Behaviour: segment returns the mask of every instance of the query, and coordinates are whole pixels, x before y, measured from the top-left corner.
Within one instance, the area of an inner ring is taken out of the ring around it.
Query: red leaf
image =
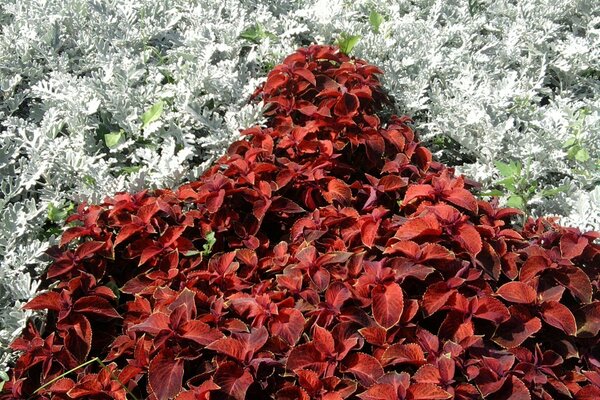
[[[144,248],[141,254],[138,266],[140,266],[144,264],[149,260],[161,253],[163,251],[163,247],[157,244],[153,244]]]
[[[404,363],[420,366],[426,362],[422,347],[415,343],[407,344],[402,344],[396,343],[386,349],[382,356],[382,360],[386,366]]]
[[[402,290],[396,282],[384,286],[382,285],[377,286],[372,289],[372,309],[373,315],[378,324],[387,329],[391,328],[399,322],[403,309],[403,294]]]
[[[112,306],[109,301],[103,298],[96,296],[85,296],[80,298],[74,303],[73,308],[77,312],[111,318],[121,318],[121,316]]]
[[[381,222],[381,220],[375,221],[371,219],[367,219],[369,220],[364,221],[361,227],[361,238],[364,245],[370,248],[373,246],[377,232]]]
[[[563,258],[568,259],[572,259],[577,257],[581,255],[589,243],[588,239],[582,236],[578,237],[575,235],[570,235],[566,234],[561,237],[560,242],[560,248]]]
[[[499,324],[509,319],[510,315],[508,308],[499,300],[495,298],[491,297],[484,297],[478,299],[478,306],[475,312],[475,317],[482,319],[488,320]]]
[[[434,196],[435,192],[431,185],[423,185],[413,184],[408,187],[403,200],[402,205],[405,206],[411,202],[415,199],[423,197],[430,198]]]
[[[457,235],[456,237],[459,241],[464,249],[468,251],[472,256],[475,256],[481,252],[482,248],[482,240],[480,234],[474,226],[465,223],[459,226],[457,231]]]
[[[425,364],[418,369],[413,376],[413,379],[418,383],[424,383],[439,384],[441,381],[441,376],[438,367],[431,364]]]
[[[399,399],[397,391],[395,387],[391,384],[377,384],[372,386],[366,391],[358,395],[359,398],[363,400],[395,400]]]
[[[169,316],[163,313],[159,312],[155,312],[149,316],[142,322],[138,324],[131,326],[129,329],[133,331],[140,331],[149,333],[152,335],[157,335],[163,330],[170,330],[169,323]]]
[[[372,356],[362,353],[352,353],[344,359],[345,371],[352,373],[361,385],[366,388],[372,386],[378,379],[384,375],[384,371],[378,360]]]
[[[506,380],[505,384],[501,388],[501,389],[494,394],[494,398],[500,399],[513,400],[531,400],[531,395],[527,387],[521,380],[514,376],[510,377],[512,378]]]
[[[230,357],[234,358],[239,361],[245,361],[246,347],[244,343],[237,339],[231,337],[227,337],[215,341],[206,346],[206,349],[215,351],[226,355]]]
[[[512,306],[508,309],[511,314],[511,318],[507,321],[501,324],[496,331],[496,335],[493,339],[495,342],[506,348],[511,348],[519,346],[527,339],[540,330],[542,326],[541,319],[534,317],[522,306]]]
[[[600,397],[600,387],[594,386],[592,384],[588,384],[580,389],[576,394],[575,396],[575,400],[598,400]]]
[[[356,95],[346,92],[339,98],[334,108],[334,113],[341,117],[352,117],[356,114],[360,104],[358,97]]]
[[[325,294],[325,299],[327,303],[339,310],[343,306],[344,302],[352,297],[351,293],[347,286],[341,282],[333,282],[328,288]]]
[[[410,398],[416,400],[430,400],[449,399],[453,397],[452,395],[439,387],[433,384],[425,383],[415,383],[410,386],[409,390],[408,390],[411,396]]]
[[[591,303],[593,291],[592,285],[588,276],[583,270],[577,267],[572,267],[566,271],[562,270],[560,274],[557,274],[556,279],[564,285],[573,295],[575,297],[585,304]]]
[[[336,201],[344,205],[349,204],[351,200],[352,194],[350,187],[344,182],[339,179],[335,178],[328,182],[328,187],[327,192],[323,193],[324,198],[330,203]]]
[[[326,356],[330,355],[335,354],[335,343],[332,334],[327,330],[315,324],[314,328],[313,339],[313,343],[316,349],[321,353]]]
[[[211,328],[210,326],[200,321],[196,320],[191,320],[184,323],[180,328],[181,332],[181,336],[185,338],[193,341],[203,346],[207,346],[216,341],[223,338],[223,334],[219,330]]]
[[[309,82],[314,86],[316,86],[316,80],[314,75],[309,69],[303,68],[298,68],[293,70],[293,73],[300,76]]]
[[[402,240],[409,240],[421,236],[437,236],[441,235],[442,231],[441,227],[436,217],[431,214],[425,216],[407,220],[403,225],[401,225],[395,233],[395,237]]]
[[[496,293],[501,297],[506,300],[513,303],[530,304],[534,303],[537,298],[537,294],[534,288],[522,282],[516,281],[512,281],[514,282],[509,282],[503,285],[498,289]]]
[[[407,186],[408,182],[407,178],[404,178],[397,175],[386,175],[379,180],[379,185],[382,186],[385,192],[391,192],[396,191],[401,188]]]
[[[295,374],[298,376],[298,380],[299,384],[311,394],[316,393],[322,389],[322,383],[318,374],[313,371],[307,370],[294,370]]]
[[[373,344],[379,346],[383,346],[386,342],[387,333],[385,329],[378,325],[374,325],[369,327],[359,329],[359,333],[363,336],[368,343]]]
[[[317,370],[322,366],[324,359],[322,353],[316,349],[313,343],[306,344],[300,345],[292,349],[288,357],[285,370],[292,371],[299,369],[313,369],[317,366]]]
[[[596,302],[582,306],[576,313],[577,317],[577,327],[578,325],[577,336],[580,337],[596,337],[600,331],[600,301],[596,301]]]
[[[75,258],[80,260],[92,255],[103,247],[105,246],[105,242],[97,241],[87,241],[78,246],[77,250],[75,252]]]
[[[23,306],[24,309],[35,310],[42,310],[46,309],[48,310],[59,311],[61,308],[60,302],[61,298],[59,293],[51,291],[52,292],[48,292],[39,294]]]
[[[114,242],[115,247],[122,242],[126,240],[130,237],[136,233],[141,231],[143,228],[143,226],[136,224],[131,223],[122,227],[117,236]]]
[[[423,307],[427,314],[430,315],[436,312],[442,307],[447,304],[450,297],[455,291],[455,290],[448,288],[446,282],[438,282],[428,287],[423,297]]]
[[[182,384],[184,372],[184,364],[182,359],[176,359],[173,353],[166,350],[163,350],[154,357],[150,363],[148,373],[148,380],[151,391],[156,396],[157,400],[168,400],[176,396],[182,389]]]
[[[575,318],[569,309],[562,304],[556,301],[547,301],[541,305],[541,312],[543,320],[547,323],[557,328],[562,330],[569,335],[575,335],[577,328]]]
[[[270,75],[267,80],[263,89],[266,93],[271,94],[276,90],[286,84],[288,80],[288,78],[285,74],[281,73],[277,73]]]
[[[444,196],[444,199],[449,202],[472,212],[472,213],[476,214],[478,210],[477,201],[471,192],[465,189],[459,188],[455,188],[449,194]]]
[[[214,374],[214,382],[228,395],[237,400],[245,400],[247,390],[254,381],[253,376],[245,369],[232,362],[228,362],[220,365]]]
[[[163,248],[167,248],[171,246],[182,234],[185,230],[187,226],[171,226],[173,227],[168,227],[159,239],[159,241],[163,247]]]
[[[270,325],[271,334],[281,336],[289,345],[293,346],[297,343],[304,331],[305,318],[299,310],[292,308],[288,308],[279,310],[279,314],[275,317],[273,319]]]
[[[206,206],[209,213],[216,213],[221,207],[223,203],[225,196],[226,192],[224,189],[220,189],[218,192],[209,194],[206,199]]]
[[[75,239],[85,235],[89,233],[89,228],[87,228],[78,226],[76,227],[72,227],[66,230],[62,235],[60,243],[60,246],[63,246],[68,243]]]
[[[295,202],[287,198],[279,196],[275,196],[272,200],[271,206],[268,211],[275,212],[279,212],[291,214],[292,213],[302,213],[307,211]]]

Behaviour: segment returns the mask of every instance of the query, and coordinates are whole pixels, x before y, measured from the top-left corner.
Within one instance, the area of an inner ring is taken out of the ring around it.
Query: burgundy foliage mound
[[[45,275],[50,289],[25,305],[28,309],[49,311],[41,333],[32,323],[12,347],[22,352],[0,399],[277,399],[281,400],[328,399],[392,400],[397,399],[600,399],[600,246],[592,242],[600,235],[562,227],[549,220],[529,220],[521,230],[510,222],[520,211],[474,198],[468,180],[454,175],[454,170],[431,160],[431,153],[417,142],[406,117],[382,121],[378,114],[389,101],[381,87],[377,67],[347,56],[332,46],[313,46],[296,51],[275,68],[254,95],[265,101],[268,126],[243,130],[246,139],[233,143],[226,154],[198,180],[174,190],[119,194],[100,205],[81,205],[70,219],[60,247],[50,250],[55,260]],[[91,362],[59,379],[61,374],[98,357],[103,363]]]

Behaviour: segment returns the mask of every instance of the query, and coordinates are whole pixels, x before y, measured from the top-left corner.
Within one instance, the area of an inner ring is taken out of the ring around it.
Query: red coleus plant
[[[21,352],[0,399],[232,399],[326,400],[463,399],[600,399],[600,246],[594,243],[600,234],[562,227],[548,219],[529,220],[521,230],[510,222],[519,211],[476,199],[470,191],[472,182],[432,159],[431,153],[417,142],[406,118],[381,119],[378,112],[389,103],[378,77],[382,71],[362,60],[350,58],[332,46],[312,46],[298,50],[273,70],[253,96],[264,100],[267,125],[242,131],[246,138],[232,144],[226,154],[198,180],[172,190],[118,194],[99,205],[79,205],[59,245],[48,252],[55,259],[45,277],[49,289],[29,302],[25,308],[49,311],[43,330],[31,324],[12,347]]]

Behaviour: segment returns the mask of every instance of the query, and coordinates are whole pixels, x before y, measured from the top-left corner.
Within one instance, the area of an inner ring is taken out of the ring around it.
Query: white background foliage
[[[384,84],[395,99],[399,113],[411,115],[422,138],[436,150],[436,155],[490,188],[500,178],[494,162],[519,162],[530,169],[530,180],[537,183],[540,194],[544,188],[563,188],[553,196],[534,195],[530,203],[532,214],[562,214],[564,223],[588,229],[600,227],[600,8],[595,0],[450,0],[346,1],[118,0],[3,0],[0,6],[0,270],[0,371],[11,356],[6,347],[18,334],[29,314],[19,309],[39,288],[38,278],[48,264],[43,251],[57,242],[61,225],[72,203],[97,202],[118,191],[175,186],[200,174],[238,135],[239,129],[261,122],[260,105],[248,105],[249,96],[273,66],[298,47],[312,43],[331,44],[343,33],[362,36],[353,52],[384,69]],[[164,105],[162,113],[142,129],[142,115],[159,102]],[[378,30],[368,20],[372,13],[383,18]],[[104,134],[116,133],[117,143],[108,148]],[[254,31],[254,40],[248,40],[249,29]]]

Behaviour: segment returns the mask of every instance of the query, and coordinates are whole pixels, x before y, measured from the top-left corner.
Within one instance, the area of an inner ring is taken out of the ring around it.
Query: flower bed
[[[74,398],[227,399],[265,398],[286,399],[495,399],[562,398],[591,399],[600,396],[599,342],[600,318],[600,247],[593,242],[600,234],[562,227],[551,220],[529,218],[521,229],[513,220],[523,212],[478,199],[471,192],[474,183],[433,159],[429,150],[416,141],[408,118],[386,117],[390,101],[381,87],[378,67],[351,58],[330,46],[309,46],[289,56],[269,73],[266,83],[253,94],[265,101],[266,126],[243,130],[246,140],[234,142],[223,157],[197,180],[179,188],[118,194],[99,205],[81,205],[66,222],[78,224],[64,231],[60,246],[50,250],[55,260],[45,275],[49,289],[25,305],[30,310],[49,310],[43,333],[32,324],[12,346],[22,353],[0,398]]]
[[[413,117],[416,132],[438,159],[483,184],[480,192],[502,194],[499,204],[519,207],[531,215],[561,215],[564,224],[588,230],[600,228],[600,142],[599,27],[596,0],[533,0],[525,2],[479,0],[464,2],[420,0],[406,2],[315,0],[246,2],[201,0],[122,0],[118,2],[4,0],[0,6],[0,217],[0,386],[7,363],[16,359],[7,346],[19,334],[33,313],[20,307],[34,296],[49,262],[43,251],[58,242],[65,219],[79,202],[97,203],[116,192],[177,186],[194,179],[238,137],[239,129],[260,121],[260,104],[247,105],[247,98],[272,67],[296,48],[312,43],[337,43],[386,70],[383,82],[401,113]]]

